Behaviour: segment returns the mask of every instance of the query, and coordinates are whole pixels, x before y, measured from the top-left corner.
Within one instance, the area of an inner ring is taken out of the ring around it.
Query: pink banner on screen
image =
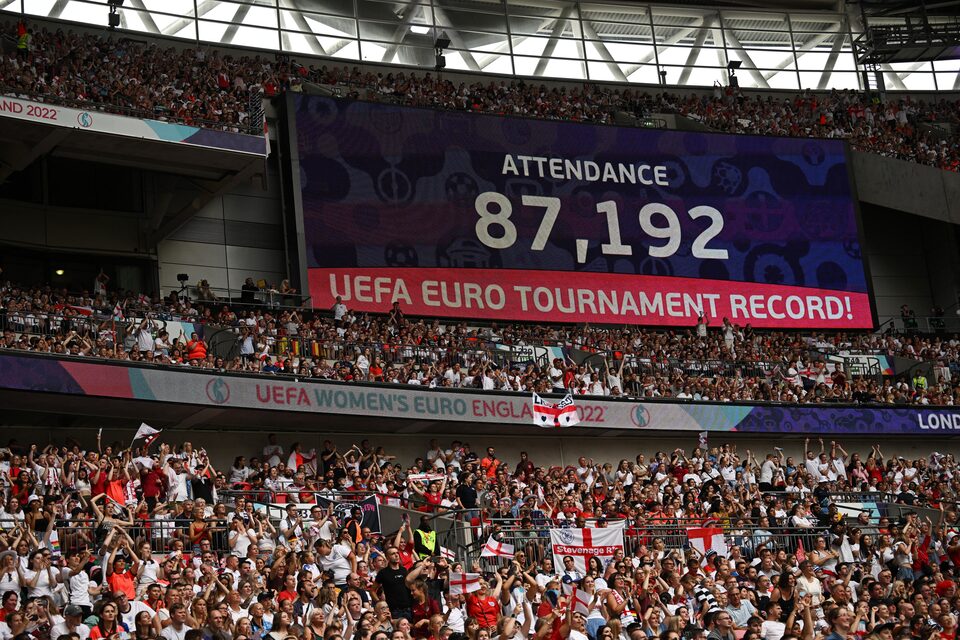
[[[726,316],[735,324],[772,328],[865,328],[873,326],[868,294],[791,286],[671,277],[596,273],[517,270],[453,270],[433,268],[364,268],[316,269],[309,270],[310,291],[315,307],[330,307],[338,294],[350,310],[385,313],[396,300],[407,315],[567,323],[572,322],[682,326],[694,325],[702,309],[714,325]]]

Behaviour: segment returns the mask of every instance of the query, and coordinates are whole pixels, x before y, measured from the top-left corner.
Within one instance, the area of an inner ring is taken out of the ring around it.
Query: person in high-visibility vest
[[[918,371],[914,376],[912,380],[912,384],[914,389],[924,390],[925,391],[928,387],[928,382],[926,377],[922,372]]]
[[[436,532],[432,530],[427,516],[422,516],[419,524],[417,528],[414,532],[414,547],[415,551],[421,559],[435,555],[437,548]]]
[[[27,60],[29,54],[29,45],[30,35],[24,22],[20,21],[17,26],[17,56]]]

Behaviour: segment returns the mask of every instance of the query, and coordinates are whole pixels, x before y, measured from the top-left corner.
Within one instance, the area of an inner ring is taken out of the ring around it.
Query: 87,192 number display
[[[624,128],[401,107],[312,96],[295,96],[301,191],[311,295],[317,305],[328,305],[336,295],[356,311],[381,311],[395,301],[412,315],[564,322],[591,322],[691,326],[700,315],[761,327],[868,328],[874,321],[861,254],[857,215],[844,142]]]

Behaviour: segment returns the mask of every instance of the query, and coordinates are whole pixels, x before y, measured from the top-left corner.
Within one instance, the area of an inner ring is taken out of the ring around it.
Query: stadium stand
[[[636,113],[677,113],[700,121],[717,130],[729,132],[846,139],[857,149],[955,171],[960,167],[960,147],[956,136],[935,136],[919,127],[924,123],[957,124],[960,101],[944,99],[929,101],[895,97],[885,101],[851,90],[818,94],[811,92],[790,97],[746,96],[739,89],[716,87],[711,95],[680,95],[589,85],[570,91],[522,82],[464,83],[416,73],[364,73],[357,67],[306,66],[288,58],[273,62],[263,57],[221,55],[201,49],[184,49],[42,28],[30,30],[30,52],[26,59],[16,49],[3,56],[2,88],[7,94],[38,98],[48,102],[236,131],[259,131],[259,123],[248,122],[249,95],[254,90],[269,98],[289,89],[300,91],[304,81],[346,87],[346,97],[376,101],[388,99],[407,105],[597,123],[612,122],[614,109]],[[13,36],[18,26],[7,22],[4,31]],[[103,65],[90,64],[101,57]]]
[[[173,428],[163,433],[144,424],[131,440],[108,442],[91,431],[7,441],[0,455],[0,640],[531,640],[956,640],[960,607],[960,467],[955,456],[931,448],[909,460],[879,435],[860,429],[849,442],[808,436],[794,457],[767,436],[762,449],[745,449],[737,440],[710,447],[705,430],[699,448],[625,448],[622,459],[595,460],[583,455],[567,466],[537,465],[536,442],[517,458],[498,458],[495,438],[476,432],[444,445],[429,439],[422,456],[401,460],[385,445],[360,435],[343,451],[327,439],[318,450],[277,441],[232,443],[247,452],[229,463],[222,452],[196,447]],[[222,298],[204,281],[161,297],[110,288],[102,270],[91,291],[71,291],[45,283],[0,282],[0,359],[24,351],[72,364],[97,361],[209,371],[274,379],[363,383],[484,392],[549,393],[693,403],[883,405],[886,412],[960,405],[960,337],[947,333],[943,309],[933,308],[923,328],[905,306],[898,327],[874,332],[755,329],[717,316],[684,328],[469,321],[408,316],[400,306],[361,314],[338,300],[314,300],[311,308],[287,280],[277,287],[248,278],[239,298]],[[849,91],[754,96],[726,86],[701,95],[591,85],[566,90],[518,81],[468,82],[428,73],[377,73],[127,39],[7,22],[0,29],[18,43],[0,56],[0,94],[223,131],[263,134],[259,101],[323,84],[350,99],[460,111],[612,125],[616,113],[681,115],[722,133],[845,139],[853,149],[957,172],[960,168],[960,142],[955,134],[932,134],[925,124],[960,125],[960,101],[887,97]],[[904,360],[896,375],[876,368],[850,375],[843,358]],[[942,426],[956,430],[960,416],[944,409]]]
[[[406,318],[399,307],[383,314],[356,314],[338,302],[327,312],[279,305],[295,298],[277,293],[272,302],[251,304],[212,300],[186,301],[175,292],[156,303],[143,294],[75,294],[46,287],[19,287],[8,282],[0,289],[3,305],[0,318],[4,333],[0,348],[55,354],[268,375],[286,374],[308,379],[387,383],[440,387],[643,398],[803,403],[840,402],[940,405],[960,404],[958,341],[955,336],[861,332],[815,333],[755,331],[723,319],[713,327],[709,318],[684,331],[659,331],[637,327],[625,328],[522,324],[475,326],[462,322]],[[829,359],[834,354],[865,354],[899,356],[930,365],[930,378],[922,371],[898,378],[875,376],[849,377]],[[509,348],[552,345],[585,351],[588,358],[578,364],[569,358],[519,364]],[[163,328],[168,320],[227,328],[231,333],[225,348],[215,351],[197,335],[172,335]],[[215,298],[211,291],[201,289],[201,297]]]
[[[321,451],[303,451],[297,442],[286,452],[273,435],[263,450],[220,467],[188,442],[159,445],[159,450],[98,442],[96,447],[13,444],[2,450],[4,499],[0,520],[3,605],[0,637],[181,638],[385,638],[588,637],[823,637],[858,628],[868,637],[941,637],[952,628],[960,538],[956,535],[956,459],[938,454],[917,461],[887,456],[875,444],[868,455],[847,452],[838,442],[806,442],[804,459],[785,458],[779,449],[759,455],[730,446],[640,454],[634,459],[597,463],[584,457],[565,469],[539,467],[524,452],[518,461],[499,459],[491,446],[481,455],[461,441],[444,448],[434,439],[423,457],[408,465],[366,440],[341,452],[328,440]],[[547,529],[573,532],[588,525],[598,538],[610,527],[624,526],[624,544],[612,551],[554,564]],[[327,505],[339,498],[356,501],[372,494],[383,508],[411,509],[398,531],[379,531],[357,508],[340,515]],[[433,526],[450,519],[473,533],[474,545],[450,549]],[[853,491],[857,501],[886,500],[903,508],[901,516],[843,509]],[[727,549],[697,539],[720,533],[731,542]]]

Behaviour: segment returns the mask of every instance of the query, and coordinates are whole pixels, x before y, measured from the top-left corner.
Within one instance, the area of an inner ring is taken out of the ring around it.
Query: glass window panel
[[[830,74],[826,89],[860,89],[859,85],[858,74],[845,72],[835,72]],[[800,81],[802,89],[816,89],[819,85],[822,74],[822,70],[815,72],[800,72]]]
[[[725,28],[744,29],[749,29],[769,31],[789,32],[789,27],[785,13],[757,11],[733,11],[724,9],[721,14]]]
[[[624,24],[637,28],[641,27],[649,31],[649,19],[647,9],[641,6],[634,6],[614,5],[599,3],[580,3],[580,10],[583,20],[589,20],[595,23],[599,21]]]
[[[360,60],[360,46],[357,40],[348,41],[329,39],[320,37],[321,42],[331,57],[352,60]]]
[[[960,60],[938,60],[933,63],[936,74],[936,80],[939,91],[953,91],[960,90]]]
[[[792,42],[789,33],[778,33],[742,30],[737,29],[733,30],[726,28],[723,33],[729,47],[733,47],[738,46],[735,41],[739,41],[740,45],[744,48],[751,49],[761,49],[788,51],[792,50]]]
[[[356,37],[356,21],[351,18],[346,18],[316,14],[304,14],[303,17],[308,31],[318,35]],[[292,31],[303,31],[299,22],[296,18],[296,12],[285,10],[281,12],[281,22],[282,28]]]
[[[702,42],[704,46],[723,46],[721,39],[719,26],[715,29],[703,29],[692,27],[668,27],[656,26],[655,31],[657,42],[660,43],[673,44],[683,46],[693,46],[699,42],[699,38],[703,38]],[[716,35],[716,41],[713,39]]]
[[[547,17],[539,18],[510,16],[509,19],[511,35],[534,35],[551,36],[559,28],[558,34],[563,37],[579,37],[580,24],[574,20],[560,20],[556,18]]]
[[[175,17],[194,17],[194,0],[143,0],[144,7],[155,15],[164,13],[173,15]],[[19,5],[19,1],[15,4]],[[159,19],[155,18],[159,23]]]
[[[482,31],[489,31],[501,33],[507,33],[505,18],[502,14],[494,14],[450,9],[445,6],[442,10],[438,5],[434,10],[436,23],[439,26],[450,28],[460,27],[464,25],[469,25],[471,29]]]
[[[591,21],[590,23],[598,37],[599,40],[608,41],[616,41],[630,44],[645,43],[653,43],[652,31],[650,27],[645,25],[635,25],[609,22]]]
[[[816,52],[810,51],[801,56],[798,54],[797,64],[801,70],[822,71],[826,67],[829,56],[829,53],[821,52]]]
[[[759,69],[768,69],[772,70],[785,69],[795,69],[796,65],[793,56],[791,52],[751,49],[747,50],[731,48],[726,49],[729,60],[739,60],[743,63],[743,67],[738,72],[742,71],[744,67],[748,67],[747,57]]]
[[[718,58],[717,53],[723,56],[723,49],[717,49],[710,47],[702,47],[698,48],[688,47],[671,46],[669,47],[658,47],[658,51],[659,61],[661,65],[677,65],[682,66],[687,64],[690,57],[691,52],[698,52],[693,59],[693,64],[699,65],[703,64],[714,65],[720,64],[720,58]],[[722,66],[726,66],[726,61],[722,60]]]
[[[542,56],[551,40],[550,38],[540,38],[527,36],[527,37],[517,37],[513,38],[513,51],[515,55],[538,56]],[[564,39],[557,38],[551,57],[557,57],[574,58],[583,59],[583,54],[582,44],[580,40]]]
[[[604,41],[602,43],[613,58],[618,61],[634,64],[653,63],[655,59],[652,45],[638,45],[615,42]],[[598,43],[593,41],[586,41],[587,58],[597,60],[603,59],[597,46]]]
[[[477,54],[475,56],[483,71],[489,73],[507,74],[509,75],[513,74],[513,66],[510,55],[504,54]],[[465,66],[462,68],[468,68]]]
[[[725,85],[727,81],[727,72],[725,68],[708,67],[695,66],[697,67],[689,67],[689,72],[688,76],[684,82],[684,86],[713,86],[714,82],[719,82]],[[665,66],[664,68],[667,72],[667,82],[670,84],[676,84],[680,82],[681,78],[684,74],[684,67],[672,66]]]
[[[323,0],[323,3],[300,3],[301,10],[306,14],[314,10],[321,13],[333,14],[343,16],[354,16],[355,11],[354,6],[354,0]],[[281,0],[281,7],[285,3]]]
[[[644,64],[640,65],[630,64],[620,64],[621,68],[628,78],[631,83],[639,83],[655,85],[660,83],[659,68],[654,64]]]
[[[910,90],[934,90],[935,86],[932,71],[932,65],[928,62],[921,62],[919,63],[895,63],[890,65],[893,72],[885,73],[885,82],[888,89],[895,90],[900,89],[892,77],[894,71],[897,73],[901,82]]]
[[[405,16],[404,12],[397,3],[378,2],[374,0],[357,0],[356,9],[357,17],[361,19],[401,22]]]
[[[279,49],[279,32],[275,29],[268,29],[246,26],[242,26],[236,29],[236,32],[230,43],[238,46],[242,46],[265,49]]]
[[[677,6],[675,7],[658,6],[652,8],[652,20],[655,25],[673,26],[676,25],[694,25],[705,18],[703,17],[716,15],[715,11]]]
[[[368,40],[375,40],[391,43],[399,36],[401,41],[409,39],[414,42],[428,46],[432,46],[434,39],[432,34],[421,35],[410,31],[410,24],[378,22],[361,20],[359,22],[359,31],[361,39]]]
[[[786,89],[797,90],[799,87],[799,80],[795,69],[791,64],[791,68],[777,71],[769,70],[761,71],[770,87],[776,89]]]
[[[544,74],[549,77],[569,79],[586,79],[585,63],[577,60],[557,59],[551,59],[548,63]]]

